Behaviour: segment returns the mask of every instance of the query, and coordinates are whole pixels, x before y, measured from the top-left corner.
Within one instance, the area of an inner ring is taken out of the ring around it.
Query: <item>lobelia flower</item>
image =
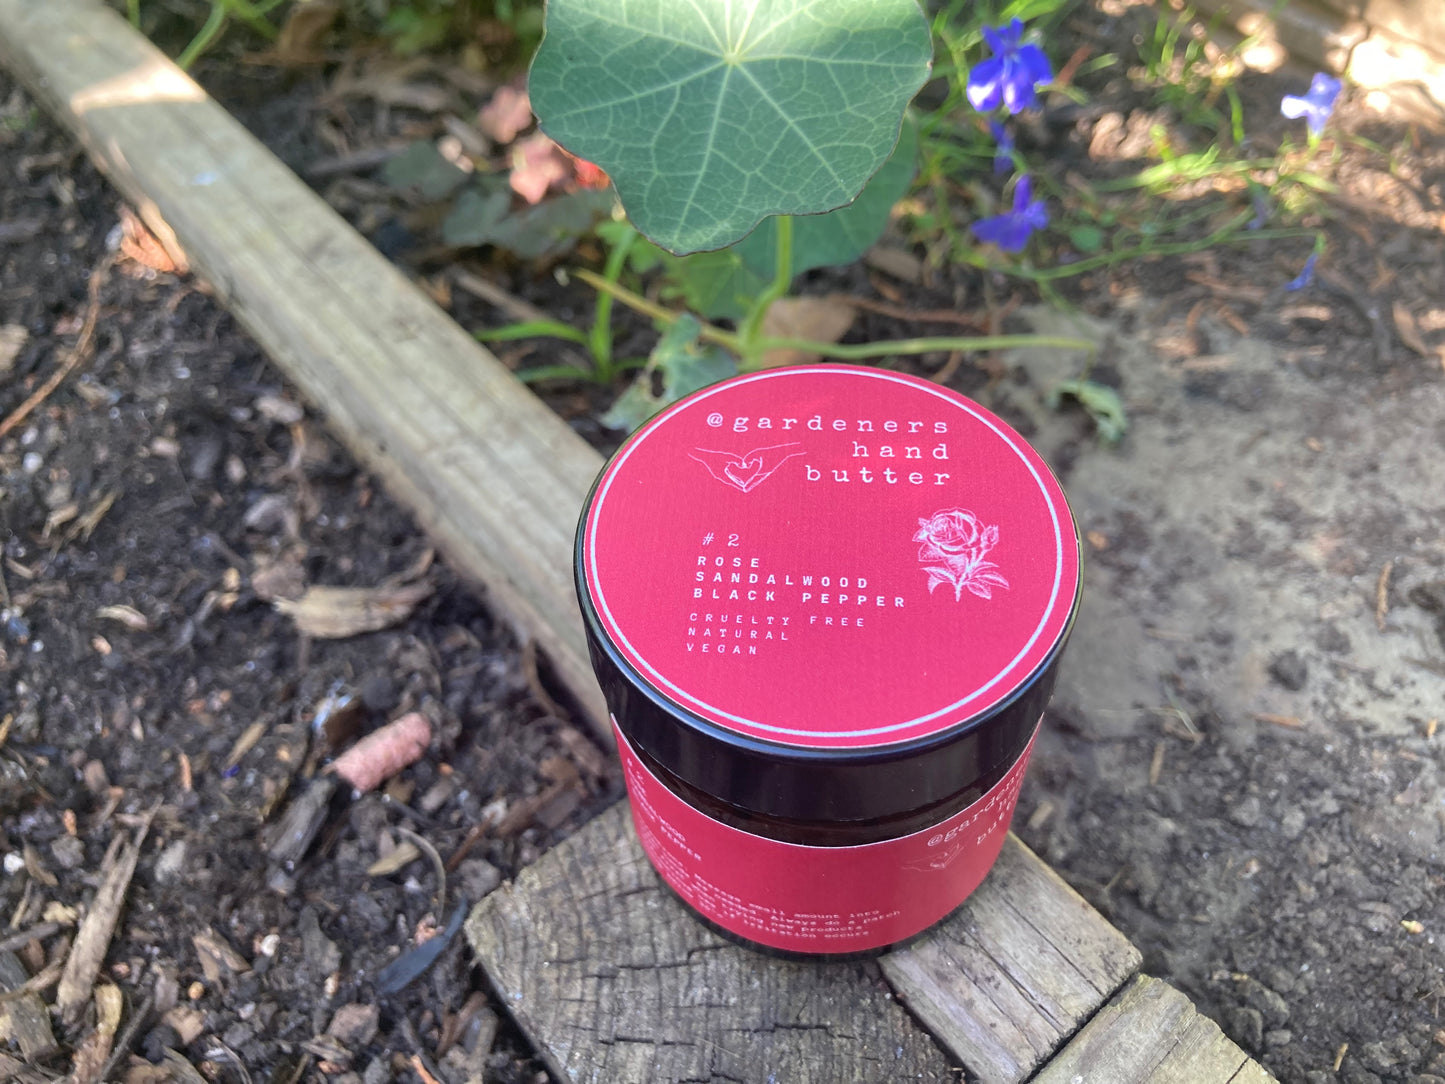
[[[972,231],[979,240],[994,243],[1005,252],[1016,253],[1023,249],[1034,232],[1046,227],[1049,221],[1044,199],[1033,200],[1031,178],[1025,174],[1018,179],[1014,192],[1013,210],[977,221],[971,224]]]
[[[1319,136],[1331,114],[1342,86],[1341,81],[1322,72],[1317,72],[1312,79],[1309,91],[1303,96],[1285,95],[1281,102],[1281,114],[1290,119],[1305,118],[1311,136]]]
[[[1288,291],[1297,291],[1307,288],[1314,281],[1315,267],[1319,254],[1316,250],[1310,254],[1298,276],[1287,284],[1284,289]]]
[[[996,29],[984,27],[981,32],[994,55],[970,69],[966,89],[968,100],[978,111],[990,111],[1002,104],[1011,115],[1037,104],[1036,86],[1053,78],[1050,62],[1039,47],[1021,42],[1024,29],[1024,23],[1015,17],[1008,25]]]
[[[1011,134],[1003,124],[997,121],[991,120],[987,124],[996,144],[996,151],[993,163],[993,173],[1002,175],[1009,172],[1013,167],[1013,156],[1015,149],[1014,139]]]

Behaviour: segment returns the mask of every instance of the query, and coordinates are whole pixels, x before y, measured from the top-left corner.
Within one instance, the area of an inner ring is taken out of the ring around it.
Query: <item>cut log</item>
[[[589,446],[181,71],[100,0],[0,0],[0,58],[50,111],[67,125],[161,240],[203,277],[279,366],[326,416],[337,434],[415,515],[461,573],[484,585],[499,609],[546,652],[559,676],[589,716],[599,740],[611,745],[604,707],[589,663],[571,579],[573,527],[601,459]]]
[[[479,904],[468,920],[466,934],[500,995],[560,1081],[616,1084],[727,1080],[860,1082],[951,1079],[946,1057],[891,996],[875,961],[819,963],[779,961],[736,946],[700,926],[662,884],[638,846],[623,802],[599,817]]]
[[[1073,1084],[1078,1081],[1106,1081],[1115,1084],[1264,1084],[1276,1080],[1223,1034],[1216,1024],[1199,1014],[1185,995],[1160,980],[1141,975],[1104,1008],[1035,1079],[1035,1084]]]
[[[1141,964],[1140,952],[1012,834],[987,880],[948,921],[909,948],[886,955],[881,960],[884,973],[917,1018],[984,1084],[1010,1084],[1027,1079],[1131,977]]]

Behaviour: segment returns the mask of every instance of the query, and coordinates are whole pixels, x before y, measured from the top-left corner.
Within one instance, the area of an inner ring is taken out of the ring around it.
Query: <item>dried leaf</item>
[[[850,328],[855,317],[855,309],[843,299],[836,297],[789,297],[772,303],[761,327],[765,336],[779,338],[799,338],[828,343],[837,342]],[[818,353],[792,348],[769,350],[762,356],[761,365],[766,368],[813,363],[821,358]]]
[[[17,324],[0,325],[0,377],[7,375],[11,370],[20,351],[25,345],[28,339],[28,331],[24,326]]]
[[[387,854],[379,858],[368,867],[366,872],[370,876],[386,876],[397,872],[422,855],[420,849],[408,841],[403,841]]]
[[[274,46],[276,56],[282,63],[305,63],[315,57],[321,40],[332,27],[342,12],[342,5],[336,0],[309,0],[293,6],[281,27]]]
[[[273,605],[281,612],[291,617],[300,632],[322,639],[339,639],[392,626],[406,620],[418,604],[431,595],[434,586],[428,582],[386,585],[372,588],[311,586],[297,600],[277,598]]]
[[[1405,305],[1399,301],[1395,301],[1392,310],[1396,331],[1402,343],[1420,356],[1428,358],[1433,356],[1433,352],[1428,348],[1423,339],[1413,316]]]

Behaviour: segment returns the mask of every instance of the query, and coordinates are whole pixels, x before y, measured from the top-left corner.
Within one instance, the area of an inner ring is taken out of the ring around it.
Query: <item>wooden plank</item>
[[[1012,1084],[1026,1079],[1095,1013],[1141,965],[1140,952],[1012,834],[987,880],[948,921],[914,945],[881,958],[884,974],[916,1016],[982,1084]]]
[[[1263,1084],[1276,1079],[1250,1058],[1210,1020],[1197,1013],[1187,996],[1160,980],[1140,975],[1092,1020],[1068,1046],[1035,1078],[1035,1084],[1074,1084],[1078,1081],[1107,1081],[1114,1084]]]
[[[563,682],[588,713],[600,740],[611,743],[604,706],[588,661],[571,579],[571,543],[576,514],[602,461],[592,449],[175,66],[100,0],[0,0],[0,60],[69,128],[160,237],[178,247],[269,354],[323,412],[350,449],[410,508],[460,571],[484,585],[501,610],[545,650]]]
[[[466,935],[499,993],[559,1080],[611,1084],[695,1081],[942,1081],[953,1079],[945,1056],[890,995],[875,962],[800,963],[777,960],[738,947],[702,928],[663,886],[635,841],[626,804],[620,802],[478,905],[467,922]]]

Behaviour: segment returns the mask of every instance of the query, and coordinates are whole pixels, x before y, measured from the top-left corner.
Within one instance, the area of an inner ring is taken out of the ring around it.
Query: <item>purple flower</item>
[[[1002,123],[991,119],[988,123],[989,129],[996,143],[996,151],[993,163],[993,173],[1000,175],[1010,172],[1013,167],[1013,156],[1015,149],[1014,139],[1011,134]]]
[[[992,110],[1002,104],[1011,115],[1037,104],[1036,86],[1052,79],[1052,69],[1046,56],[1036,45],[1021,43],[1025,25],[1016,17],[1006,26],[995,29],[987,27],[982,28],[983,36],[994,55],[974,66],[969,73],[966,89],[968,100],[979,112]]]
[[[971,229],[980,241],[994,243],[1005,252],[1016,253],[1022,250],[1033,233],[1047,226],[1048,218],[1044,199],[1032,200],[1031,178],[1025,175],[1020,177],[1015,187],[1012,211],[979,220],[972,224]]]
[[[1299,275],[1283,288],[1288,291],[1297,291],[1307,288],[1314,281],[1315,267],[1319,254],[1316,250],[1308,257]]]
[[[1313,136],[1319,136],[1331,114],[1342,85],[1341,81],[1319,71],[1313,76],[1309,91],[1303,96],[1285,95],[1281,102],[1281,114],[1290,119],[1306,118],[1309,132]]]

